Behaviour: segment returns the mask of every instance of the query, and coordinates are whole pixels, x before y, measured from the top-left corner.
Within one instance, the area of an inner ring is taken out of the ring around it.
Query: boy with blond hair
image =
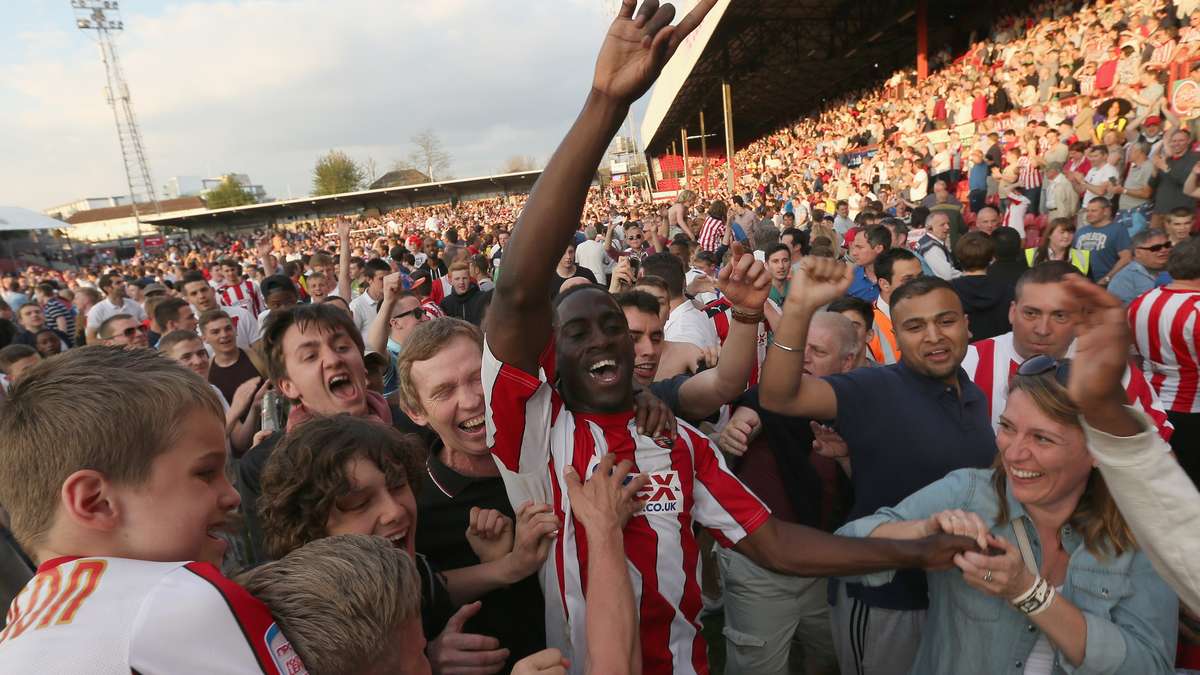
[[[0,501],[10,513],[12,534],[39,565],[37,573],[11,604],[0,640],[0,672],[107,673],[154,673],[177,672],[294,674],[305,669],[264,605],[217,571],[227,545],[218,535],[228,524],[240,498],[226,477],[227,456],[222,406],[212,389],[194,373],[152,351],[88,345],[37,365],[11,392],[0,417]]]

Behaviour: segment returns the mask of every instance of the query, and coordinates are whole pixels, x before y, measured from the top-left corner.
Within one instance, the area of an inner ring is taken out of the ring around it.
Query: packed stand
[[[684,192],[666,206],[589,186],[596,167],[630,107],[713,2],[702,2],[673,28],[670,13],[626,1],[604,44],[586,104],[531,194],[294,225],[282,230],[200,239],[124,264],[59,273],[33,270],[3,281],[0,446],[0,580],[25,567],[0,637],[0,671],[304,673],[860,673],[1167,673],[1200,666],[1198,541],[1200,450],[1200,239],[1192,235],[1198,192],[1191,137],[1169,118],[1161,139],[1142,138],[1162,103],[1089,129],[1096,168],[1150,166],[1144,186],[1096,179],[1070,148],[1058,169],[1038,142],[982,149],[980,163],[953,159],[978,147],[904,140],[918,93],[984,91],[1051,64],[1050,47],[1082,38],[1087,55],[1129,32],[1144,33],[1136,54],[1162,29],[1178,42],[1164,55],[1156,41],[1145,62],[1170,64],[1196,33],[1155,19],[1149,4],[1037,7],[1038,17],[1007,20],[992,38],[918,85],[903,78],[743,150],[736,194]],[[1002,186],[1015,165],[1018,177],[1044,171],[1051,206],[1079,210],[1050,218],[1030,187]],[[840,165],[846,149],[883,140],[878,153],[853,170]],[[1018,117],[987,110],[975,141]],[[1032,92],[1066,111],[1062,86],[1037,82]],[[971,106],[933,105],[930,129]],[[1013,132],[1043,140],[1053,129],[1032,123]],[[718,657],[704,634],[725,642]]]

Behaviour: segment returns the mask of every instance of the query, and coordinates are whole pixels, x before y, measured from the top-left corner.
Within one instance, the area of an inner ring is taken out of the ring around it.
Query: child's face
[[[113,533],[122,539],[123,557],[165,562],[191,560],[220,565],[228,544],[215,534],[225,528],[232,511],[240,504],[240,497],[229,481],[225,471],[227,458],[223,420],[204,410],[194,409],[186,415],[179,426],[178,440],[172,448],[154,459],[148,480],[137,486],[115,485],[112,496],[119,520],[119,532]]]
[[[374,462],[360,455],[348,460],[345,471],[350,483],[350,490],[336,499],[326,521],[326,535],[331,536],[342,534],[360,534],[381,536],[388,539],[411,556],[415,554],[415,535],[417,520],[417,510],[414,493],[406,476],[401,484],[388,485],[385,475]]]

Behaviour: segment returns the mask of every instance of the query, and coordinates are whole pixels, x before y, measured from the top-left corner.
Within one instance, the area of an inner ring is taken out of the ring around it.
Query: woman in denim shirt
[[[1173,672],[1178,612],[1178,598],[1152,569],[1150,561],[1137,545],[1089,456],[1079,411],[1066,392],[1068,365],[1040,355],[1023,364],[1011,383],[1008,401],[996,435],[999,454],[992,470],[957,470],[892,507],[845,525],[837,534],[914,539],[943,531],[973,537],[990,553],[960,553],[951,570],[929,573],[930,605],[913,674],[1008,673],[1023,675],[1058,673],[1122,673],[1141,675]],[[1024,563],[1014,528],[1026,531],[1040,577],[1059,590],[1025,614],[1015,606],[1040,580]],[[869,586],[888,582],[892,573],[880,573],[860,579]]]

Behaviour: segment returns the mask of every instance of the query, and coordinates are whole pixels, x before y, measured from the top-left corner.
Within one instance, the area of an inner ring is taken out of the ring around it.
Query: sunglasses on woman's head
[[[1070,359],[1056,359],[1047,355],[1039,354],[1029,358],[1019,365],[1016,374],[1022,376],[1038,376],[1053,371],[1059,384],[1066,387],[1069,380]]]

